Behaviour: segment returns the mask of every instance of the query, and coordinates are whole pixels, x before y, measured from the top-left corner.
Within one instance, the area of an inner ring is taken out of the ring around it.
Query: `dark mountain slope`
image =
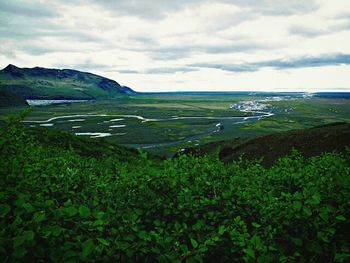
[[[0,90],[0,107],[5,107],[22,106],[26,106],[28,105],[25,99],[18,95],[10,91],[6,90]]]
[[[239,159],[242,155],[246,159],[252,160],[257,159],[262,159],[262,164],[266,166],[271,166],[277,159],[290,153],[294,148],[306,157],[316,156],[324,152],[336,151],[341,152],[345,150],[347,146],[350,147],[350,124],[344,123],[334,123],[328,125],[320,126],[309,129],[296,130],[272,134],[251,139],[237,138],[233,140],[221,141],[214,142],[195,147],[185,149],[185,151],[176,155],[175,158],[181,154],[190,154],[198,156],[208,154],[218,154],[221,161],[227,163]]]
[[[131,89],[121,85],[113,80],[89,73],[68,69],[50,69],[38,67],[32,68],[19,68],[10,64],[7,67],[0,71],[0,90],[13,92],[26,99],[93,99],[117,97],[124,94],[131,94],[136,93]]]
[[[219,158],[226,163],[237,159],[242,155],[247,159],[258,159],[262,158],[262,164],[269,166],[273,164],[275,160],[290,153],[294,149],[298,150],[303,156],[308,157],[315,156],[325,152],[337,151],[341,152],[344,151],[347,146],[350,147],[350,124],[344,123],[335,123],[333,124],[316,127],[310,129],[296,130],[268,135],[249,140],[235,147],[224,147],[219,153]]]

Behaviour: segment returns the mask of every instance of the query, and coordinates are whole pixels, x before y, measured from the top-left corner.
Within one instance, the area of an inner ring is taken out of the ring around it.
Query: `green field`
[[[91,134],[86,136],[96,136],[101,132],[105,140],[133,147],[143,148],[153,153],[170,156],[182,149],[188,147],[194,147],[209,142],[227,140],[238,138],[248,138],[275,132],[304,128],[335,122],[350,122],[350,100],[345,98],[304,97],[299,94],[285,94],[281,96],[258,94],[254,95],[246,94],[218,94],[147,94],[125,95],[117,99],[109,100],[101,100],[82,103],[63,104],[46,106],[35,106],[32,111],[25,119],[25,125],[42,126],[46,128],[54,128],[80,134]],[[237,109],[231,109],[230,105],[248,101],[267,106],[261,110],[244,111]],[[23,108],[17,107],[15,108],[0,108],[0,115],[1,119],[14,112],[20,112]],[[265,116],[266,112],[273,113],[273,116]],[[43,121],[56,117],[58,118],[47,122]],[[249,118],[262,115],[261,117]]]

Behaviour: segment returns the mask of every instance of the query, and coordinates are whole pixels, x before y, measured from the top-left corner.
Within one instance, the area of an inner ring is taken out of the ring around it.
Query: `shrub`
[[[344,262],[349,260],[350,151],[345,154],[330,153],[304,160],[298,153],[282,158],[270,168],[264,168],[257,162],[240,161],[225,165],[213,157],[180,156],[176,159],[160,161],[142,155],[129,161],[109,155],[97,158],[46,140],[40,139],[35,134],[18,123],[14,122],[1,128],[0,147],[1,164],[0,169],[0,254],[4,261],[63,261],[180,262],[212,261],[233,262]]]

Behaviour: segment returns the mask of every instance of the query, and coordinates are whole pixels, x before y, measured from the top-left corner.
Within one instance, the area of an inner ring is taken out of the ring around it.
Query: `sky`
[[[74,69],[95,73],[115,80],[121,84],[142,92],[175,91],[303,91],[309,92],[322,91],[350,91],[350,0],[344,0],[151,0],[21,0],[0,0],[0,67],[4,69],[9,63],[21,67],[41,67]]]

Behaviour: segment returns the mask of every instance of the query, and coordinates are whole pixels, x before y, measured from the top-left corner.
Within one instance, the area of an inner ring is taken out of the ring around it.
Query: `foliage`
[[[264,168],[259,163],[242,160],[225,165],[215,158],[206,156],[202,157],[187,156],[161,161],[150,158],[143,153],[126,161],[112,154],[97,157],[77,151],[78,144],[67,148],[67,140],[74,140],[59,132],[54,136],[38,139],[39,129],[34,132],[13,121],[0,129],[0,249],[1,259],[8,262],[17,261],[32,261],[75,262],[79,261],[164,262],[196,261],[249,262],[344,262],[350,259],[349,233],[350,201],[350,151],[344,154],[330,153],[304,160],[297,152],[279,160],[270,168]],[[66,139],[62,148],[56,140],[61,138]],[[129,154],[126,150],[117,154]],[[94,145],[90,143],[92,153]]]

